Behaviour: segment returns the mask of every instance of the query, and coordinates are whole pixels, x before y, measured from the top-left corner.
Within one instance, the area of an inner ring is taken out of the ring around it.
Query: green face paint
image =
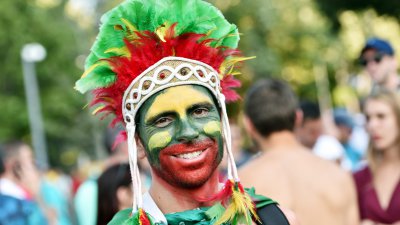
[[[215,143],[215,148],[216,154],[212,160],[214,161],[208,164],[219,164],[223,154],[223,146],[221,132],[219,112],[210,92],[205,87],[194,85],[183,85],[166,89],[152,96],[143,104],[139,110],[138,115],[139,120],[137,125],[140,138],[145,148],[147,157],[152,167],[157,170],[166,170],[169,164],[161,165],[160,157],[162,151],[167,148],[178,146],[183,143],[194,143],[211,142]],[[191,152],[197,152],[194,148]],[[205,149],[200,150],[205,152]],[[185,151],[183,149],[178,151]]]

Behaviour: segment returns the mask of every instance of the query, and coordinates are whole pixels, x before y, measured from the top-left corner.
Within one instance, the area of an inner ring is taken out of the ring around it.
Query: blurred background
[[[12,139],[20,139],[31,144],[34,138],[31,134],[28,105],[30,101],[40,102],[39,110],[42,120],[43,136],[38,138],[45,141],[40,150],[47,156],[41,157],[43,167],[49,167],[68,173],[90,161],[101,159],[106,155],[102,137],[108,123],[107,118],[102,121],[91,116],[91,110],[86,105],[88,96],[83,96],[74,89],[74,82],[82,75],[84,61],[97,33],[100,17],[104,12],[120,2],[116,0],[1,0],[0,5],[0,86],[0,142]],[[400,12],[400,1],[355,0],[351,1],[339,0],[211,0],[221,10],[230,22],[237,24],[241,33],[240,48],[245,56],[257,56],[252,60],[248,61],[242,70],[243,74],[239,77],[243,82],[241,93],[258,77],[280,77],[289,82],[301,99],[318,100],[318,93],[329,93],[326,97],[336,107],[344,107],[355,113],[361,110],[357,99],[369,93],[371,82],[357,62],[360,51],[368,37],[377,36],[389,40],[398,53],[400,49],[400,30],[399,26]],[[35,82],[24,79],[24,73],[36,75],[38,99],[31,97],[35,95]],[[30,43],[37,43],[27,56],[22,53],[22,49]],[[241,103],[231,106],[231,115],[237,113]],[[39,54],[38,58],[30,59],[29,55]],[[33,87],[33,92],[25,91]]]

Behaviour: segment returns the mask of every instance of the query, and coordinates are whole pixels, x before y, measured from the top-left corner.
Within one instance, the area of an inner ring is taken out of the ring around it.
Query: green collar
[[[209,225],[214,224],[215,221],[209,217],[210,211],[214,208],[219,206],[219,202],[212,207],[205,207],[174,213],[166,214],[165,216],[169,225]],[[108,225],[140,225],[133,222],[131,215],[131,209],[126,209],[118,212],[114,217],[109,223]],[[257,210],[258,209],[271,204],[276,204],[276,202],[271,199],[261,195],[257,195],[254,188],[245,188],[246,191],[250,196],[256,205]]]
[[[212,207],[203,207],[197,209],[189,210],[181,212],[175,213],[166,214],[165,216],[168,222],[168,225],[207,225],[212,224],[215,222],[212,218],[211,220],[208,215]],[[270,204],[274,204],[276,202],[266,197],[261,195],[257,195],[254,188],[245,188],[246,191],[250,196],[256,205],[256,208],[260,208]]]

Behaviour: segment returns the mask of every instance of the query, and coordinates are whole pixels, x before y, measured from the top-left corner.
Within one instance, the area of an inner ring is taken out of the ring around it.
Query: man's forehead
[[[148,119],[165,112],[176,112],[183,115],[187,109],[197,104],[214,104],[212,97],[209,91],[204,87],[196,85],[182,85],[168,88],[163,91],[156,94],[145,116],[146,122]]]
[[[377,50],[373,48],[369,48],[365,50],[362,55],[364,57],[373,56],[377,51]]]

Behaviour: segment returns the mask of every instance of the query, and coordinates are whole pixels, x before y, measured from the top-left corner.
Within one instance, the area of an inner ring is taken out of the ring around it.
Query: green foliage
[[[75,64],[75,60],[79,53],[82,41],[77,39],[78,32],[74,24],[64,16],[64,2],[52,8],[39,7],[35,1],[18,0],[0,1],[0,26],[3,32],[0,33],[0,62],[1,66],[0,89],[0,98],[2,109],[0,116],[0,142],[12,139],[22,139],[30,143],[31,138],[23,80],[20,52],[24,44],[32,42],[39,42],[47,49],[47,58],[36,65],[41,102],[50,162],[54,166],[61,166],[65,167],[72,166],[73,161],[61,163],[64,152],[92,149],[92,143],[91,138],[88,134],[89,126],[89,119],[87,113],[83,109],[85,99],[73,89],[75,80],[79,78],[81,72]]]
[[[323,13],[330,19],[331,19],[334,25],[333,27],[336,31],[340,28],[340,24],[338,16],[341,11],[348,10],[360,11],[372,8],[379,14],[382,15],[392,16],[400,20],[400,1],[396,1],[368,0],[350,0],[352,1],[344,0],[338,0],[334,1],[330,0],[316,0],[316,2]]]
[[[313,0],[287,0],[283,1],[279,0],[254,0],[250,1],[240,0],[233,0],[227,1],[215,0],[211,2],[224,9],[223,12],[229,21],[237,24],[242,35],[239,46],[246,56],[256,56],[257,58],[246,63],[249,66],[244,70],[244,74],[238,77],[243,81],[244,89],[258,79],[265,77],[278,77],[282,78],[290,83],[300,97],[315,100],[317,99],[316,91],[315,76],[322,76],[322,74],[314,75],[314,68],[319,65],[326,65],[330,68],[337,68],[346,60],[340,53],[345,50],[335,34],[331,32],[331,23],[320,14]],[[334,71],[328,70],[329,79],[334,80],[335,75]]]

